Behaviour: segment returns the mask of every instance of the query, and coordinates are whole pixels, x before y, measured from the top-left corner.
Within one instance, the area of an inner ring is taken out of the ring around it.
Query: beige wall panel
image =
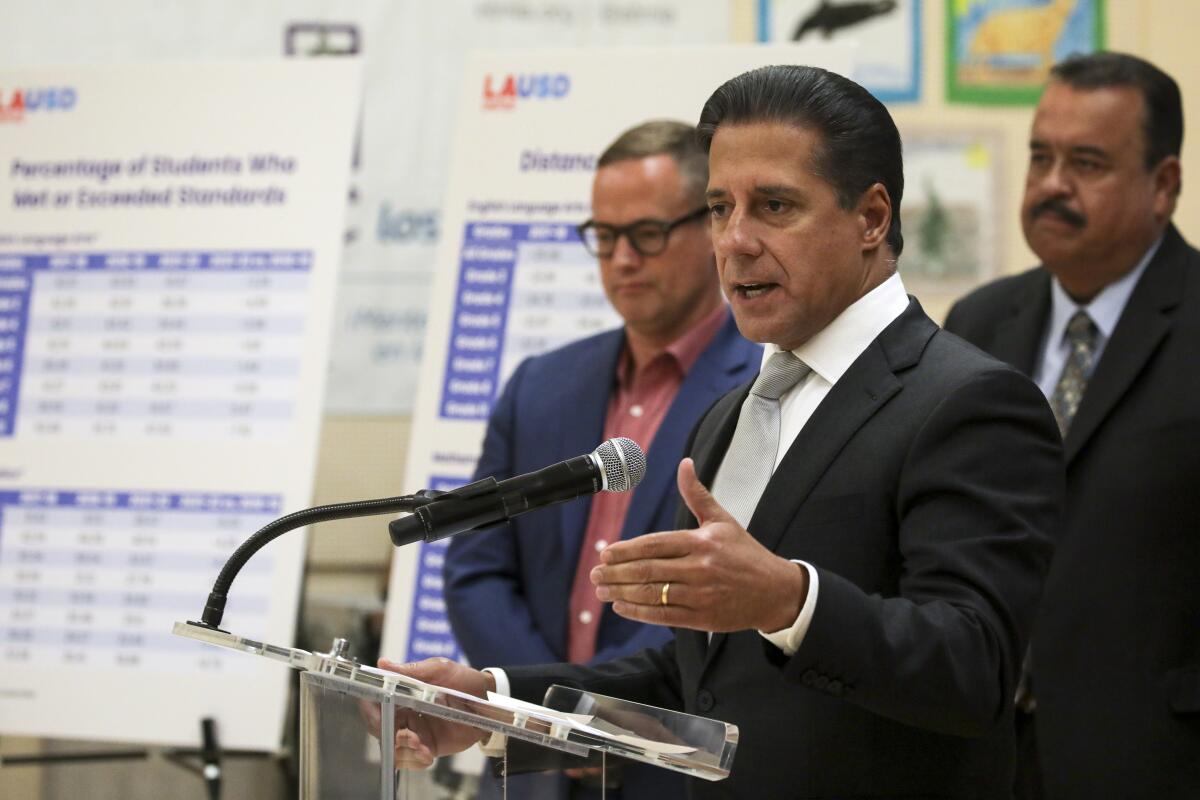
[[[411,422],[410,417],[328,417],[324,418],[314,490],[314,504],[318,505],[399,495],[403,493],[403,469]],[[371,564],[386,566],[391,550],[386,527],[389,516],[379,516],[329,522],[309,528],[309,567],[323,573],[341,567],[351,572]]]

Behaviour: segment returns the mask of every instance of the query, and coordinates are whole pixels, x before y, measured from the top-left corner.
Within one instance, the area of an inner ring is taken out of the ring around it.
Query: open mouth
[[[771,283],[745,283],[735,285],[734,290],[737,295],[747,299],[753,299],[771,291],[777,287],[777,284]]]

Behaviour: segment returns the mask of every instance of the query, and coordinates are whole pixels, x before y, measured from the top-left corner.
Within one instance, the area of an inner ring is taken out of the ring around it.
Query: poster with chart
[[[454,488],[468,481],[479,453],[488,414],[506,379],[522,359],[619,324],[600,287],[597,265],[579,240],[575,226],[590,217],[590,187],[598,154],[623,130],[650,119],[671,118],[694,122],[709,94],[727,79],[758,66],[782,63],[811,64],[846,73],[853,54],[846,46],[786,46],[770,45],[509,52],[495,51],[477,54],[464,67],[452,169],[443,210],[444,234],[437,263],[406,474],[407,490]],[[442,563],[447,540],[398,550],[393,556],[383,648],[391,658],[459,657],[442,600]]]
[[[412,409],[438,242],[444,230],[440,217],[455,121],[455,99],[464,57],[474,48],[729,43],[740,0],[458,0],[452,2],[309,0],[208,0],[192,3],[164,3],[159,0],[123,0],[119,3],[89,3],[76,0],[10,0],[4,4],[5,43],[2,62],[11,66],[190,59],[273,58],[332,60],[354,56],[362,61],[363,77],[348,184],[341,274],[335,307],[325,410],[334,414],[410,414]]]
[[[0,74],[0,467],[0,733],[195,746],[201,717],[215,717],[225,747],[272,750],[280,744],[289,676],[286,669],[170,635],[173,622],[197,618],[223,562],[246,537],[276,517],[309,505],[339,261],[347,175],[358,96],[358,64],[344,62],[243,62],[9,71]],[[250,561],[233,585],[223,624],[228,630],[260,640],[291,644],[304,556],[304,536],[298,532],[276,541]]]

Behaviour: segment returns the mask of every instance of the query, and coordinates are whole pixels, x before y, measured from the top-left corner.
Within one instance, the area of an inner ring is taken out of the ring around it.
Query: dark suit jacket
[[[1092,376],[1065,442],[1068,511],[1035,625],[1033,677],[1039,707],[1034,717],[1048,798],[1143,797],[1200,797],[1200,294],[1200,255],[1172,227],[1135,288]],[[1030,374],[1039,356],[1050,309],[1050,275],[1040,268],[984,286],[957,304],[948,317],[947,328]]]
[[[450,540],[445,567],[445,596],[454,634],[471,663],[482,666],[500,663],[531,664],[566,660],[569,598],[590,509],[590,497],[517,517],[510,525]],[[600,442],[625,333],[616,329],[524,361],[511,376],[490,418],[475,478],[491,475],[503,480],[593,450]],[[647,452],[647,474],[634,492],[620,538],[670,528],[677,500],[675,473],[689,436],[699,418],[719,397],[756,374],[761,362],[761,347],[740,337],[731,315],[689,372]],[[640,624],[617,616],[606,605],[598,624],[596,661],[608,660],[662,644],[672,636],[668,628]],[[636,772],[627,775],[626,797],[636,795]],[[664,780],[668,774],[647,767],[639,770]]]
[[[726,720],[740,726],[740,739],[731,777],[720,783],[690,782],[695,797],[1008,797],[1012,762],[1011,699],[1021,655],[1051,550],[1049,533],[1058,524],[1062,487],[1061,449],[1052,415],[1036,387],[1014,370],[939,330],[914,301],[850,367],[813,414],[775,471],[748,527],[757,538],[780,557],[807,560],[819,572],[819,593],[811,626],[798,652],[788,659],[753,630],[713,636],[682,629],[666,647],[597,667],[519,667],[508,670],[514,696],[537,699],[554,682]],[[702,481],[711,486],[749,387],[745,386],[723,398],[701,422],[691,449]]]

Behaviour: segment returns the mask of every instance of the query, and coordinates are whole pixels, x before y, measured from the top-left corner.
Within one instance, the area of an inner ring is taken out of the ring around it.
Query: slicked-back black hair
[[[723,124],[784,123],[818,132],[821,141],[813,153],[811,169],[833,187],[841,207],[850,210],[875,182],[884,185],[892,204],[892,217],[886,241],[897,258],[903,249],[900,214],[904,180],[901,138],[888,110],[862,86],[842,76],[817,67],[778,65],[759,68],[736,76],[717,88],[704,105],[697,128],[701,143],[707,152],[718,127]]]

